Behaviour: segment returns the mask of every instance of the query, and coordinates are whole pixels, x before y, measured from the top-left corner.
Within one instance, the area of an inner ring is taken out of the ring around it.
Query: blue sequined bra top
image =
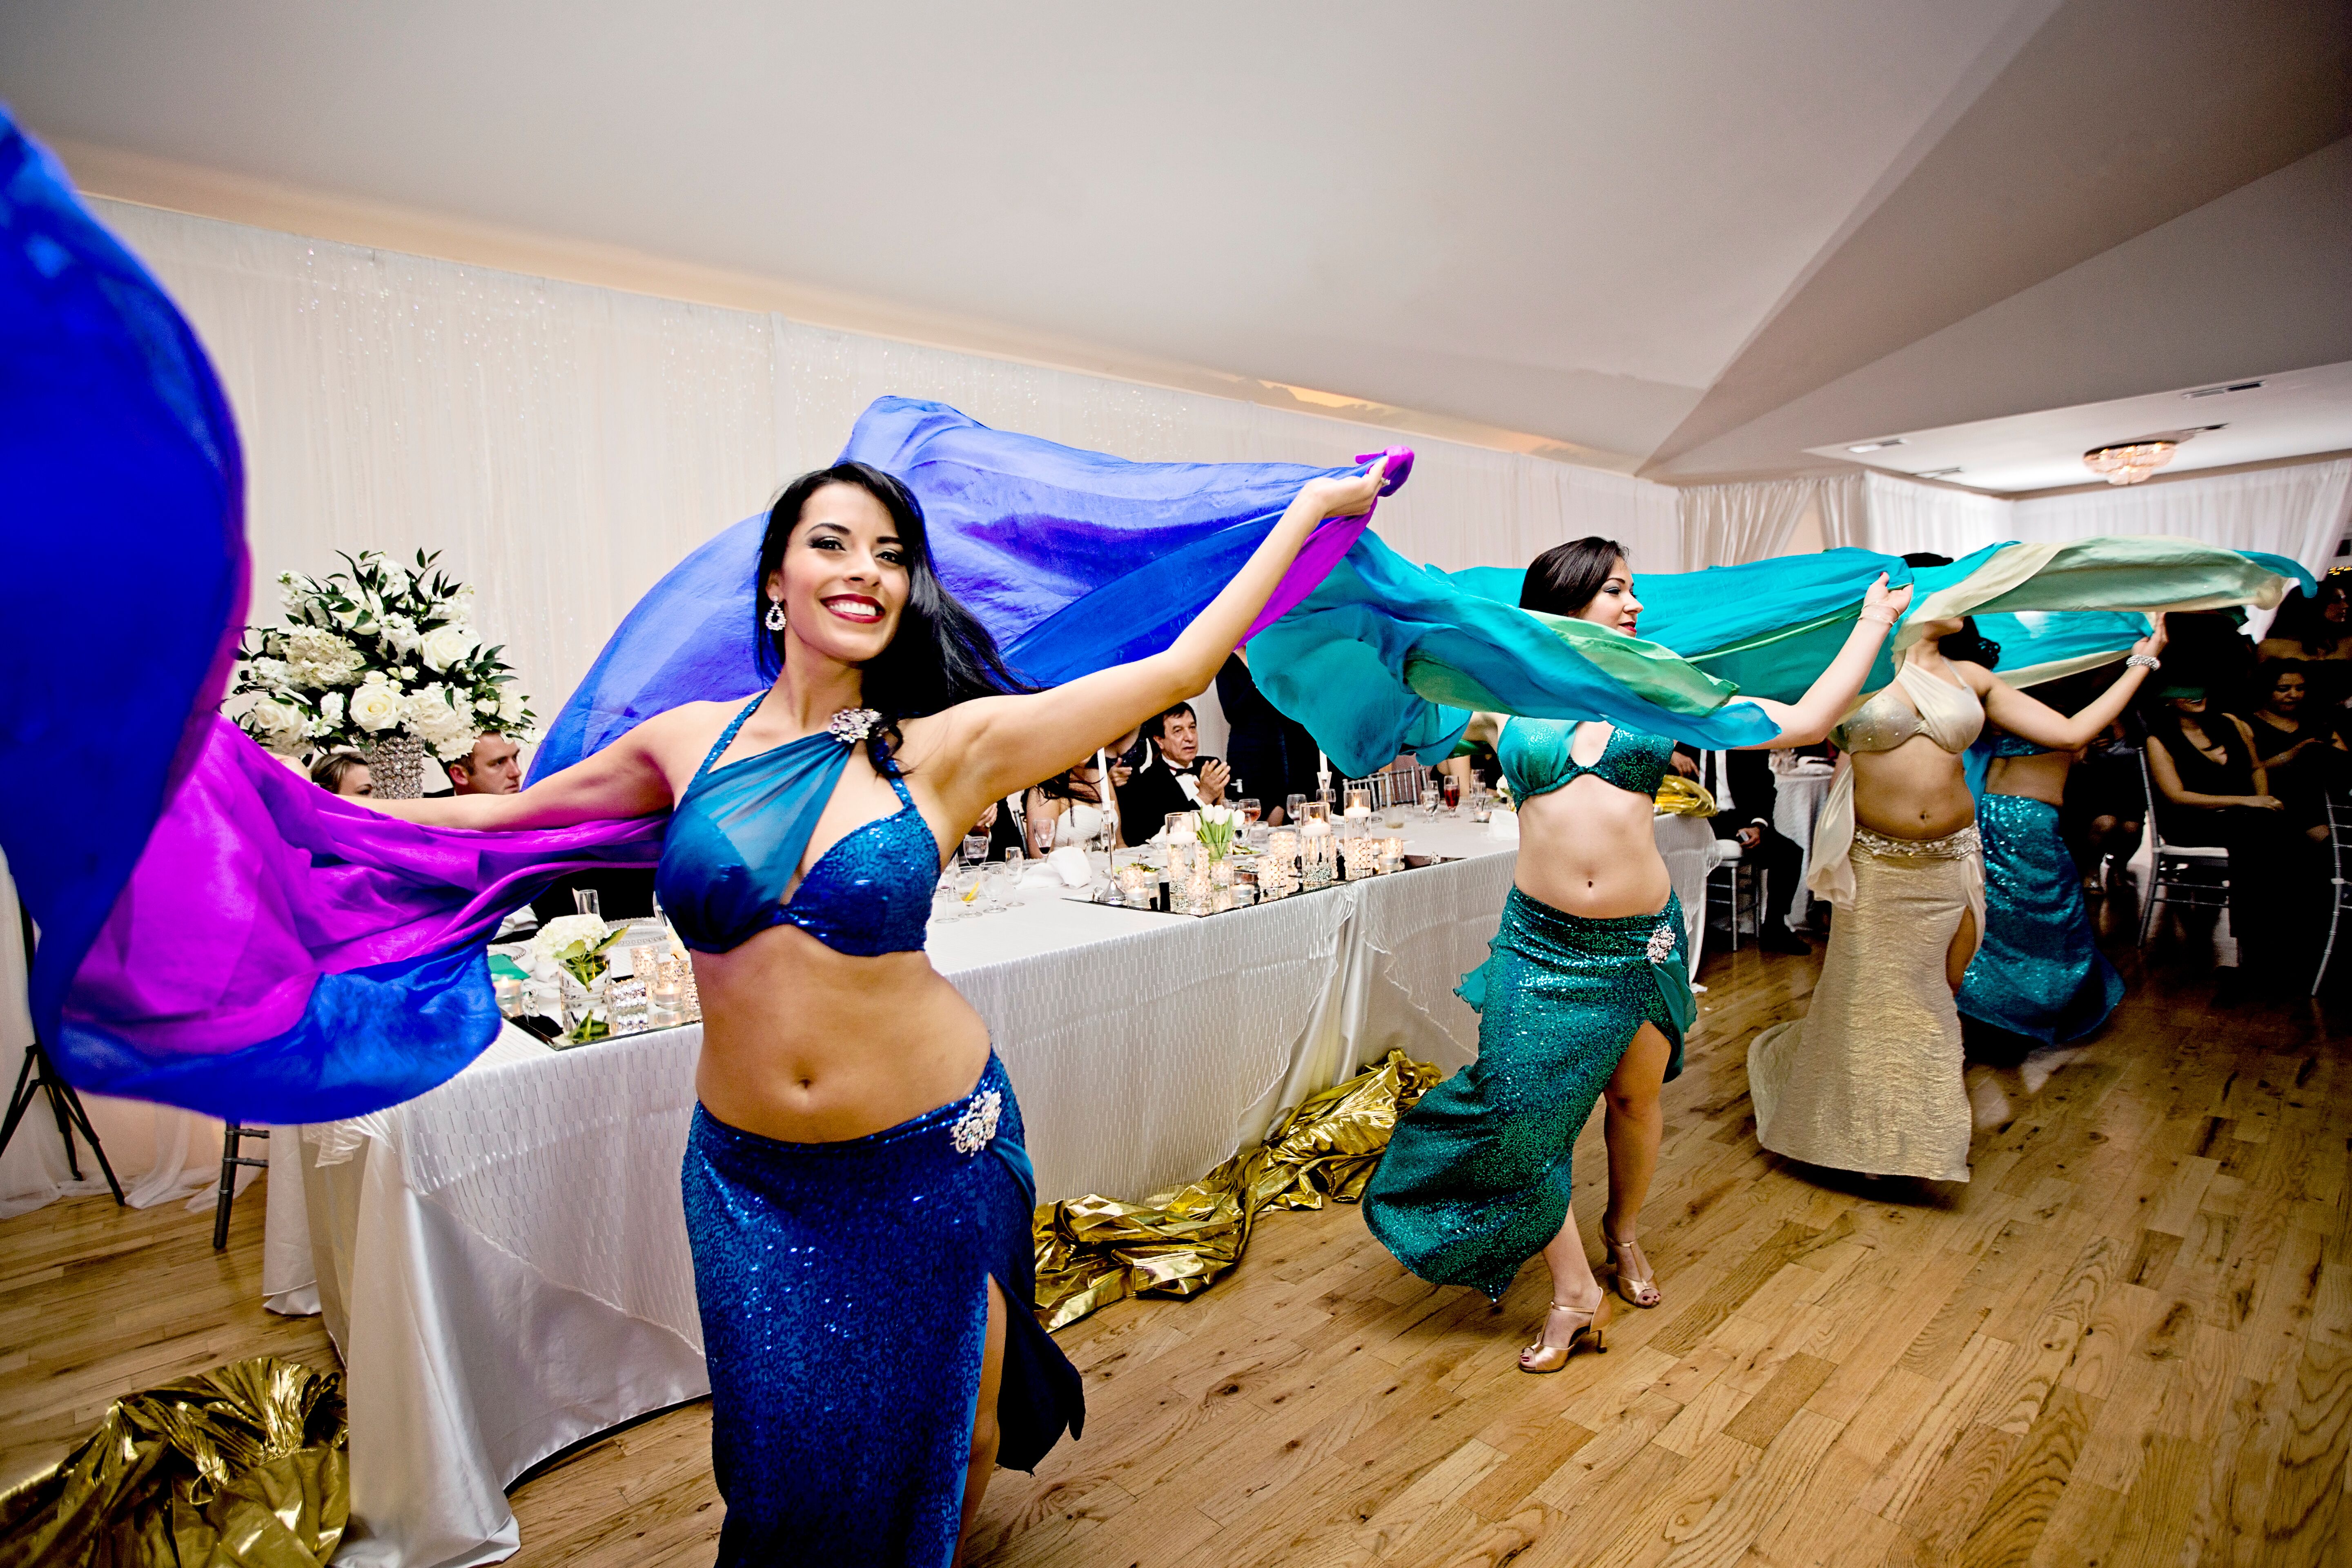
[[[845,833],[809,868],[788,903],[782,897],[871,714],[845,711],[829,729],[719,767],[713,766],[762,699],[755,698],[728,726],[673,810],[656,872],[656,888],[665,911],[688,948],[724,952],[776,924],[793,924],[836,952],[859,957],[921,950],[941,859],[936,840],[892,763],[884,769],[902,809]]]
[[[1996,730],[1992,741],[1992,754],[1997,757],[2021,757],[2042,754],[2051,749],[2004,731]]]
[[[1616,787],[1647,796],[1654,795],[1671,760],[1673,740],[1614,726],[1600,757],[1591,765],[1576,763],[1570,752],[1577,723],[1512,717],[1506,721],[1496,745],[1496,757],[1516,795],[1522,800],[1560,788],[1588,773]]]

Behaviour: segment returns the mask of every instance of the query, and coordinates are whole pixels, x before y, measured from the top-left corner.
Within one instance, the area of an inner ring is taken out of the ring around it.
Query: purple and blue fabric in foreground
[[[0,846],[42,937],[31,991],[36,1028],[76,1085],[258,1122],[294,1123],[360,1115],[428,1090],[474,1059],[499,1028],[482,947],[501,917],[566,870],[657,859],[665,817],[498,835],[405,824],[318,790],[216,713],[243,625],[248,578],[237,437],[199,342],[160,287],[79,205],[54,160],[0,115],[0,471],[11,500],[12,569],[0,583]],[[1055,681],[1163,646],[1231,574],[1307,479],[1329,470],[1286,465],[1136,465],[989,430],[945,407],[887,398],[860,421],[848,451],[906,476],[929,509],[941,566],[1034,679]],[[682,701],[751,691],[751,584],[761,519],[706,544],[634,611],[559,721],[534,776],[593,752],[644,716]],[[1324,526],[1266,615],[1304,596],[1363,529],[1353,520]]]

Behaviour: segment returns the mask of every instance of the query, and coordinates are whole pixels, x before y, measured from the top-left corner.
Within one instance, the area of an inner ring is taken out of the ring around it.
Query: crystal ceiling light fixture
[[[2083,461],[2090,470],[2104,477],[2109,484],[2120,486],[2142,482],[2171,461],[2179,443],[2168,439],[2151,439],[2094,448],[2083,454]]]

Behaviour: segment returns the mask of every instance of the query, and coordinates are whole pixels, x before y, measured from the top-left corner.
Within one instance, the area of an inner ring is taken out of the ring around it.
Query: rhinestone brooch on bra
[[[882,716],[875,710],[860,708],[841,710],[832,716],[826,726],[828,732],[845,744],[856,744],[866,741]]]
[[[995,1135],[1003,1107],[1003,1095],[992,1088],[974,1097],[965,1110],[950,1128],[951,1145],[959,1154],[972,1155],[986,1147]]]

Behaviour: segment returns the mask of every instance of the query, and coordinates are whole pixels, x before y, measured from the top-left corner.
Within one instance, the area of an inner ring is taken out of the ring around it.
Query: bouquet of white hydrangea
[[[445,762],[464,758],[485,732],[529,742],[535,717],[499,646],[484,647],[472,627],[474,591],[434,568],[438,555],[418,552],[413,568],[373,551],[342,557],[349,569],[317,579],[289,572],[279,576],[285,626],[249,628],[228,711],[258,742],[283,757],[308,759],[343,746],[365,752],[404,733]]]

